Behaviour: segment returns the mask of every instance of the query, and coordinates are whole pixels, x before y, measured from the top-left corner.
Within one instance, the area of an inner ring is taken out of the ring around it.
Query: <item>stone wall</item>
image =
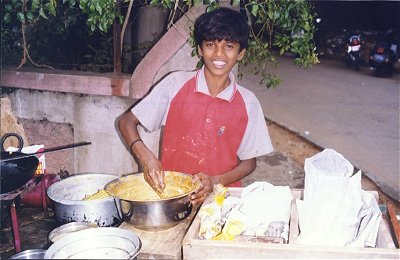
[[[10,99],[13,113],[24,129],[30,144],[44,144],[46,148],[63,145],[74,142],[91,141],[91,145],[79,147],[69,150],[56,152],[46,155],[46,164],[50,167],[47,172],[56,173],[62,170],[67,170],[71,174],[87,172],[108,173],[119,175],[133,172],[137,170],[136,164],[120,139],[116,126],[116,121],[119,115],[125,111],[132,103],[131,99],[118,97],[85,95],[70,93],[63,93],[51,91],[45,91],[17,89],[5,95]],[[69,158],[72,160],[72,165],[64,161]],[[52,161],[60,162],[56,166]]]

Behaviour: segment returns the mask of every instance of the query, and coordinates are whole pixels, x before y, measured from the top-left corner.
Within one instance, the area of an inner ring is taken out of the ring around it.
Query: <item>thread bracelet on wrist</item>
[[[136,139],[133,141],[131,143],[129,147],[130,152],[131,151],[134,144],[140,141],[143,141],[139,138],[137,139]]]

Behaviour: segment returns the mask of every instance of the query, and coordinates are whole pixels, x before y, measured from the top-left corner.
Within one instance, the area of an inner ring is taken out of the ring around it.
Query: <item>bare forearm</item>
[[[131,152],[137,157],[142,165],[143,167],[143,163],[151,158],[156,156],[145,146],[143,142],[139,141],[131,145],[135,140],[141,139],[137,128],[140,123],[136,116],[129,111],[126,111],[121,117],[118,123],[118,126],[123,138]]]
[[[164,179],[163,181],[164,176],[161,164],[155,155],[146,146],[140,139],[140,136],[138,130],[138,126],[140,123],[136,116],[129,111],[126,111],[121,117],[118,123],[118,126],[123,137],[131,153],[138,158],[138,159],[143,171],[145,180],[149,183],[151,187],[160,193],[165,188]]]
[[[245,177],[252,173],[255,170],[256,166],[256,158],[250,158],[252,159],[243,160],[234,168],[231,170],[220,175],[214,177],[214,181],[215,183],[219,183],[225,186],[240,180]]]
[[[209,194],[213,191],[213,186],[216,184],[221,184],[226,186],[240,180],[245,177],[252,173],[256,167],[256,158],[250,158],[252,159],[243,160],[233,169],[220,175],[214,176],[210,176],[203,173],[199,173],[195,175],[193,181],[196,182],[201,182],[200,188],[195,191],[191,196],[191,200],[194,205],[200,205],[204,200],[207,196]]]

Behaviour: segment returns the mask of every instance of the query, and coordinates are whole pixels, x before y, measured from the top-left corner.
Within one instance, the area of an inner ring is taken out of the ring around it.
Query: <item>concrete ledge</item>
[[[6,87],[23,88],[28,89],[43,90],[61,92],[85,94],[93,95],[114,96],[129,97],[129,85],[130,75],[124,74],[102,73],[80,72],[72,71],[54,70],[31,68],[25,68],[18,70],[11,67],[2,68],[1,74],[0,85]]]

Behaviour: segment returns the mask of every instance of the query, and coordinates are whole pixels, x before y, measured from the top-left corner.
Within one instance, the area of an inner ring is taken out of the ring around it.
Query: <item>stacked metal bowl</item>
[[[136,234],[131,231],[114,227],[99,227],[95,228],[85,229],[65,235],[49,247],[44,256],[45,259],[135,259],[139,253],[142,245],[140,238]]]

